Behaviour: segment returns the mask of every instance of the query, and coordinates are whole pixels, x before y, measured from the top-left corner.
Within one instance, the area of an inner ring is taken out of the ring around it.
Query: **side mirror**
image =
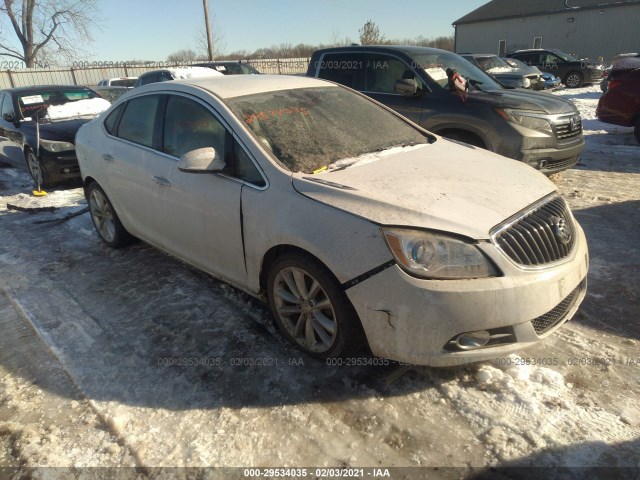
[[[400,94],[404,96],[412,96],[416,95],[417,91],[417,83],[414,77],[409,79],[400,79],[395,82],[394,89],[395,93]]]
[[[15,118],[13,114],[11,113],[7,113],[3,115],[3,119],[8,122],[15,123]]]
[[[213,147],[205,147],[190,151],[182,155],[178,163],[178,169],[183,172],[192,173],[202,173],[217,172],[223,170],[226,166],[225,162],[217,153]]]

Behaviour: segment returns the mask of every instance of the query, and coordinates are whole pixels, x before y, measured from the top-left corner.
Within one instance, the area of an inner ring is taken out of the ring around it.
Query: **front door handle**
[[[108,154],[103,154],[103,160],[107,162],[112,162],[114,161],[114,157],[112,155]]]
[[[166,179],[161,177],[155,176],[153,176],[152,179],[154,182],[161,186],[166,187],[170,187],[171,185],[171,183]]]

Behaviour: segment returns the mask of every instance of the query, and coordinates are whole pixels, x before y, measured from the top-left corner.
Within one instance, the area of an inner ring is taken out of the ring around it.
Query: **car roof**
[[[317,50],[315,53],[320,54],[335,51],[351,51],[358,50],[379,51],[383,52],[388,51],[402,52],[410,55],[413,54],[432,54],[453,53],[448,51],[436,48],[407,45],[353,45],[351,46],[326,48]]]
[[[184,85],[191,85],[208,91],[224,99],[259,93],[302,88],[337,87],[334,83],[308,77],[281,75],[244,75],[228,76],[220,75],[220,76],[196,78],[166,82],[153,83],[136,88],[136,92],[149,92],[159,90],[183,90]]]
[[[18,87],[0,90],[0,93],[17,93],[17,94],[43,90],[55,91],[74,90],[80,89],[91,90],[90,88],[80,85],[33,85],[35,86],[22,87]]]

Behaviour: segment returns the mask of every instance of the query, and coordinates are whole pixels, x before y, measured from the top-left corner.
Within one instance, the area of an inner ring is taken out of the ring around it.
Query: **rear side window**
[[[116,134],[116,129],[118,121],[122,112],[124,108],[125,104],[122,104],[112,111],[107,117],[104,121],[105,128],[109,134],[114,135]]]
[[[362,91],[363,89],[363,72],[365,65],[363,54],[355,53],[337,53],[333,54],[325,54],[314,66],[316,69],[318,77],[324,79],[336,82],[351,88]]]
[[[123,114],[118,126],[117,136],[123,139],[149,147],[153,147],[154,128],[160,97],[159,95],[149,95],[129,100]]]

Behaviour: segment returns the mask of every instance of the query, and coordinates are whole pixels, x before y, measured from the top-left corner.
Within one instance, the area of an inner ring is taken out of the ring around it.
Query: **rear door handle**
[[[103,160],[107,162],[112,162],[114,161],[114,157],[112,155],[108,154],[103,154]]]
[[[161,177],[155,176],[152,177],[152,178],[154,182],[161,186],[166,187],[170,187],[171,185],[171,183],[166,179]]]

